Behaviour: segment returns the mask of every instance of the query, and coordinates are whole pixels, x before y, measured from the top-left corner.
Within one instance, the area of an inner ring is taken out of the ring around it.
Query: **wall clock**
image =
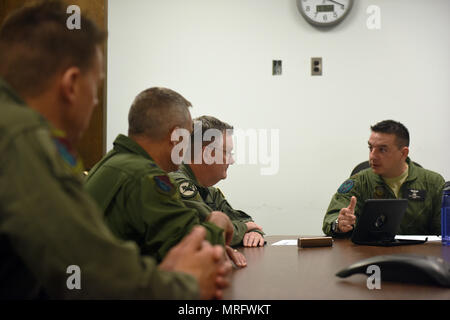
[[[353,4],[353,0],[297,0],[297,7],[299,11],[305,19],[306,21],[315,26],[322,27],[329,27],[334,26],[341,22],[347,16],[351,9]]]

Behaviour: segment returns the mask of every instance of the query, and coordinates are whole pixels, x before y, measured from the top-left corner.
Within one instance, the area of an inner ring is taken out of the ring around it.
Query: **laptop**
[[[361,245],[382,246],[395,246],[426,243],[427,239],[423,240],[399,240],[395,238],[401,222],[408,205],[408,199],[370,199],[365,201],[362,212],[353,231],[351,239],[353,243]]]

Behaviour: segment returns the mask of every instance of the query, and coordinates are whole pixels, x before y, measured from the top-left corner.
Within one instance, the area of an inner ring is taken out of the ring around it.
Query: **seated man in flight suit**
[[[408,205],[398,233],[405,235],[439,235],[441,231],[441,202],[442,192],[445,182],[442,176],[434,172],[415,165],[409,158],[409,132],[403,124],[392,120],[384,120],[371,127],[371,133],[368,143],[370,168],[358,172],[340,186],[331,201],[324,217],[323,226],[323,232],[327,235],[349,237],[360,214],[365,200],[370,199],[394,199],[399,198],[408,199]]]
[[[206,232],[203,227],[197,227],[166,255],[165,259],[158,265],[155,259],[142,255],[134,242],[120,240],[112,234],[105,224],[101,212],[93,200],[83,191],[81,174],[83,167],[74,147],[89,123],[92,112],[97,103],[97,89],[104,76],[102,46],[106,34],[97,28],[92,21],[81,15],[81,29],[69,30],[66,25],[68,5],[54,1],[44,1],[38,4],[20,9],[6,19],[0,30],[0,163],[0,299],[181,299],[220,298],[224,287],[228,285],[227,275],[231,270],[231,265],[224,260],[223,248],[204,243]],[[78,278],[80,287],[69,281],[72,276]]]
[[[234,163],[232,155],[233,146],[232,133],[232,126],[211,116],[204,116],[194,119],[194,130],[191,135],[191,144],[185,162],[180,167],[178,171],[169,174],[178,183],[178,187],[183,201],[187,206],[203,212],[221,211],[227,214],[233,223],[234,231],[231,245],[243,245],[247,247],[255,247],[264,245],[264,240],[262,228],[255,223],[249,215],[242,211],[234,209],[228,202],[219,188],[212,187],[221,180],[227,178],[227,170],[230,165]],[[218,140],[213,142],[209,141],[203,141],[205,136],[214,135],[214,132]],[[198,143],[198,148],[194,145]],[[213,155],[214,159],[209,155]]]

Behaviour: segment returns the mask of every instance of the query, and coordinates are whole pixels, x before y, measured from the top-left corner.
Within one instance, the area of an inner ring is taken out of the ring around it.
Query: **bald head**
[[[175,91],[166,88],[156,87],[145,90],[137,95],[130,109],[128,118],[129,124],[128,135],[131,137],[145,137],[156,141],[161,140],[168,136],[175,127],[187,128],[191,122],[189,110],[191,103]]]

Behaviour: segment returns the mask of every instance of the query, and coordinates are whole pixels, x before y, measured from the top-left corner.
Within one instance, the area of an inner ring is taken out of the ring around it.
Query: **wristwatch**
[[[338,226],[338,219],[337,217],[335,221],[333,221],[331,228],[333,233],[338,233],[340,232]]]

